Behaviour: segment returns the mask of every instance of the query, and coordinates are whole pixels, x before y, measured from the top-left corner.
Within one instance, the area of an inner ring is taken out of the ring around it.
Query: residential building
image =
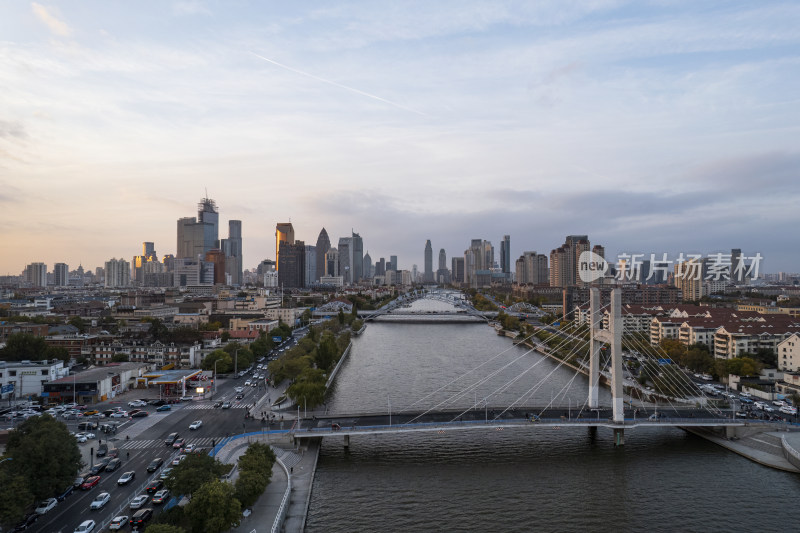
[[[39,287],[43,288],[47,286],[47,264],[40,262],[28,264],[25,270],[25,280],[27,284],[33,287]]]
[[[112,288],[128,287],[130,284],[131,274],[130,267],[130,263],[122,259],[113,259],[113,258],[105,263],[105,287]]]
[[[55,263],[53,272],[54,276],[54,285],[57,287],[63,287],[69,285],[69,269],[67,264],[63,263]]]
[[[800,337],[796,332],[777,344],[777,349],[778,369],[790,372],[800,372]]]
[[[501,242],[500,251],[500,268],[503,273],[510,274],[511,270],[510,238],[509,234],[504,236]]]

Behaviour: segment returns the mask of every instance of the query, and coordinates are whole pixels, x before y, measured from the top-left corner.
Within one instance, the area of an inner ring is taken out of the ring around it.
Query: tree
[[[219,361],[216,365],[216,369],[217,373],[225,374],[231,371],[233,367],[233,361],[230,355],[221,348],[210,353],[203,359],[202,366],[204,370],[215,370],[215,362]]]
[[[67,426],[46,414],[23,421],[15,430],[10,431],[5,455],[14,459],[3,466],[18,474],[25,476],[31,492],[36,500],[42,500],[62,491],[72,483],[81,465],[81,455],[75,438],[70,435]]]
[[[124,353],[117,353],[112,356],[112,362],[128,362],[129,360],[129,355]]]
[[[201,531],[207,533],[220,533],[238,525],[241,513],[241,503],[235,498],[233,485],[214,480],[204,484],[193,493],[190,503],[186,506],[185,511],[190,518],[192,526],[192,531]]]
[[[342,308],[340,308],[337,316],[339,324],[344,324],[345,322],[345,318],[344,313]]]
[[[143,322],[150,322],[151,325],[149,329],[148,334],[155,340],[166,341],[169,335],[169,331],[160,319],[149,317],[147,317],[142,319]]]
[[[0,360],[13,361],[29,360],[34,361],[57,359],[68,361],[69,357],[67,350],[62,347],[49,346],[43,337],[39,337],[28,333],[13,333],[7,338],[5,348],[0,349]]]
[[[165,484],[173,493],[178,494],[191,495],[207,482],[215,480],[225,473],[227,467],[214,458],[206,454],[188,454],[186,459],[176,466],[170,473],[165,482]]]
[[[266,356],[274,346],[274,341],[273,343],[272,338],[262,331],[259,335],[259,338],[254,341],[250,346],[250,349],[254,356],[258,358]]]
[[[35,501],[33,494],[31,492],[25,475],[14,472],[9,467],[13,459],[0,468],[0,508],[0,524],[9,530],[18,522],[23,519],[26,512]]]
[[[326,389],[325,386],[326,381],[323,370],[319,369],[308,368],[303,371],[288,388],[286,393],[291,398],[299,405],[303,405],[306,407],[312,407],[323,403]]]
[[[87,326],[86,322],[79,316],[74,316],[69,319],[67,323],[77,328],[81,334],[86,332]]]
[[[316,352],[316,361],[317,367],[326,370],[330,370],[338,355],[338,348],[334,336],[329,332],[325,332],[322,337]]]
[[[245,508],[251,506],[263,492],[271,480],[272,469],[275,461],[275,455],[270,446],[262,443],[254,443],[249,446],[247,451],[240,457],[238,462],[240,474],[236,484],[236,496]]]
[[[178,526],[167,524],[152,523],[146,527],[146,533],[186,533],[186,530]]]

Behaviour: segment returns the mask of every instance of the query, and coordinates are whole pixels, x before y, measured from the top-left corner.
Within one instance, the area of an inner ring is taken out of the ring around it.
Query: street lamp
[[[213,399],[214,395],[216,392],[218,386],[217,371],[217,364],[220,360],[218,358],[214,363],[214,385],[211,399]]]

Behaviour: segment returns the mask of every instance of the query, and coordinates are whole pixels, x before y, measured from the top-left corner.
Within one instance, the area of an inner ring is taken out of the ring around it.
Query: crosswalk
[[[212,403],[195,403],[184,406],[183,409],[188,410],[199,410],[216,409],[220,409],[214,407]],[[240,401],[231,402],[231,408],[237,408],[242,409],[246,408],[250,405],[252,405],[252,402]]]
[[[132,439],[117,444],[117,448],[130,450],[135,449],[141,449],[157,447],[171,450],[172,448],[167,448],[163,439]],[[224,437],[218,437],[194,438],[187,438],[185,445],[192,444],[201,448],[211,447],[213,443],[220,443]]]

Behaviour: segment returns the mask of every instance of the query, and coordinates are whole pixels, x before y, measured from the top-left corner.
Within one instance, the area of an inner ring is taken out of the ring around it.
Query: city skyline
[[[492,242],[499,249],[504,234],[512,237],[511,264],[527,250],[547,255],[569,234],[589,233],[613,256],[621,252],[714,253],[741,248],[745,254],[762,253],[762,272],[798,271],[790,228],[797,220],[799,152],[796,146],[800,7],[789,2],[660,5],[623,2],[565,5],[561,2],[413,4],[401,8],[385,3],[273,5],[186,2],[133,4],[12,2],[0,8],[5,45],[0,52],[0,74],[6,81],[0,109],[0,226],[3,230],[0,274],[18,275],[32,262],[94,268],[117,256],[130,260],[147,241],[162,255],[175,252],[175,221],[188,214],[199,197],[215,198],[222,220],[241,220],[245,270],[275,256],[275,224],[291,220],[298,240],[313,243],[324,226],[334,242],[358,228],[373,259],[400,256],[400,269],[424,264],[424,240],[455,258],[476,238]]]

